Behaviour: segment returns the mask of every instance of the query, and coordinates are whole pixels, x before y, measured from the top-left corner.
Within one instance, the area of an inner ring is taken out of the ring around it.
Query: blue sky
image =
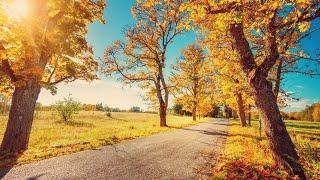
[[[320,77],[316,77],[312,78],[311,77],[293,73],[291,73],[285,76],[284,84],[283,88],[289,92],[292,92],[296,98],[300,98],[300,101],[296,102],[292,102],[292,107],[286,108],[286,110],[292,111],[299,110],[306,105],[309,104],[320,101]],[[300,45],[305,52],[312,58],[316,59],[316,58],[320,59],[320,31],[317,31],[309,37],[304,39],[300,42]],[[320,69],[319,64],[317,65],[308,61],[302,61],[299,63],[299,67],[304,68],[306,64],[313,68]],[[312,23],[312,30],[315,26],[319,27],[320,20],[318,19]]]
[[[79,81],[69,84],[60,84],[58,87],[58,95],[52,96],[48,91],[44,90],[40,93],[39,102],[46,104],[51,104],[60,99],[70,94],[79,100],[84,103],[93,103],[93,104],[101,102],[110,106],[119,107],[124,109],[128,109],[132,106],[139,106],[146,109],[147,107],[140,96],[144,94],[139,88],[124,86],[114,78],[108,78],[100,76],[101,80],[90,83]],[[107,0],[107,7],[104,13],[106,24],[102,24],[98,22],[94,23],[90,26],[87,38],[88,42],[93,46],[96,57],[102,57],[105,47],[111,45],[114,40],[123,39],[123,28],[127,25],[134,25],[134,20],[131,14],[130,9],[136,0]],[[286,76],[284,88],[286,90],[294,93],[295,97],[301,98],[300,102],[290,102],[291,107],[285,109],[288,111],[299,110],[306,105],[320,100],[320,78],[311,78],[299,75],[290,74]],[[180,55],[180,49],[195,41],[195,36],[192,32],[177,38],[168,50],[167,57],[169,64],[175,62],[176,58]],[[313,34],[312,39],[307,39],[302,42],[302,46],[311,57],[315,58],[315,54],[318,42],[320,42],[320,32]],[[320,23],[318,21],[314,23]]]

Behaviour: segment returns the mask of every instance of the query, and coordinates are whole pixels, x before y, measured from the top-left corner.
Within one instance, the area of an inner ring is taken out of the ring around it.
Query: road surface
[[[199,177],[206,178],[207,174],[202,173],[202,168],[208,165],[208,160],[205,155],[215,153],[216,156],[223,151],[228,128],[228,121],[223,119],[216,119],[209,122],[186,128],[175,130],[171,132],[157,134],[147,137],[126,141],[113,145],[106,146],[96,150],[89,150],[80,152],[65,156],[53,158],[26,165],[16,167],[2,175],[4,179],[127,179],[198,179]],[[209,163],[215,163],[211,159]]]

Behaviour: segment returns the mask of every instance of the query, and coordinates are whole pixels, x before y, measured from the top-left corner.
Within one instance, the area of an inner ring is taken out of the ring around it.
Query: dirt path
[[[205,174],[199,175],[199,171],[206,163],[205,154],[213,151],[218,154],[223,150],[228,128],[228,121],[223,119],[216,119],[209,122],[186,128],[176,130],[171,132],[158,134],[151,136],[134,140],[126,141],[113,145],[103,147],[98,150],[93,150],[85,151],[61,157],[54,158],[14,168],[9,171],[4,177],[4,179],[131,179],[198,179],[200,175],[205,176]]]

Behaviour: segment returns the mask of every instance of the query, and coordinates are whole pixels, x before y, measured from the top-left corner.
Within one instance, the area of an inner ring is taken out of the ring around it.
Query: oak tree
[[[26,149],[28,144],[33,118],[34,111],[36,102],[41,89],[46,88],[50,90],[54,93],[56,90],[56,85],[61,82],[70,82],[77,79],[92,80],[96,78],[97,63],[93,58],[92,48],[88,44],[85,37],[88,29],[89,24],[97,20],[103,21],[102,16],[103,10],[106,5],[104,1],[88,0],[71,1],[65,0],[60,1],[52,0],[27,0],[23,1],[19,0],[5,0],[0,2],[0,43],[1,51],[0,68],[1,76],[6,76],[9,80],[14,89],[8,123],[1,146],[1,152],[18,153]]]
[[[311,0],[301,0],[297,1],[287,0],[273,0],[269,1],[261,0],[250,1],[242,0],[226,0],[216,1],[199,0],[195,1],[187,1],[181,11],[190,11],[190,20],[192,20],[192,24],[199,26],[203,29],[212,31],[207,36],[212,39],[218,39],[221,34],[223,35],[227,34],[231,39],[230,41],[240,57],[240,62],[241,68],[246,75],[247,81],[252,89],[255,102],[263,121],[266,133],[273,156],[279,166],[287,168],[288,170],[302,179],[306,179],[303,169],[298,160],[299,158],[294,145],[287,131],[281,116],[279,108],[277,104],[275,95],[272,90],[272,86],[268,78],[269,73],[276,63],[279,58],[279,51],[284,45],[279,39],[279,31],[290,36],[290,31],[306,31],[310,26],[310,22],[320,16],[320,2]],[[252,37],[257,35],[263,37],[256,43]],[[255,49],[256,44],[260,49]]]
[[[174,71],[170,79],[170,83],[173,88],[174,93],[176,97],[175,100],[177,104],[181,104],[186,111],[192,112],[193,119],[195,122],[197,114],[202,114],[207,113],[204,111],[200,113],[201,110],[205,110],[207,106],[210,112],[212,106],[210,104],[206,104],[207,100],[210,96],[210,92],[208,96],[207,94],[208,86],[213,85],[213,83],[210,83],[210,77],[211,73],[207,62],[205,53],[202,47],[195,44],[191,44],[181,51],[182,55],[173,66]],[[204,107],[200,108],[201,104]]]
[[[129,27],[125,33],[125,41],[115,41],[113,45],[107,48],[106,48],[104,57],[105,61],[105,74],[110,75],[116,73],[120,74],[121,79],[126,83],[136,83],[150,94],[152,99],[157,99],[157,105],[159,109],[160,119],[160,126],[167,126],[166,118],[169,96],[169,88],[167,82],[167,78],[164,72],[167,64],[167,53],[168,47],[172,44],[174,39],[179,35],[184,33],[185,31],[183,27],[186,13],[179,11],[182,1],[183,0],[138,0],[132,9],[132,13],[137,22],[134,27]]]

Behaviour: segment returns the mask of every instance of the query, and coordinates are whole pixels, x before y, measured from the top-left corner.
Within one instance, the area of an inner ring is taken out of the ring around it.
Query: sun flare
[[[15,0],[8,4],[8,6],[6,8],[6,12],[9,17],[12,18],[19,20],[20,20],[27,17],[29,13],[29,6],[27,0]]]

